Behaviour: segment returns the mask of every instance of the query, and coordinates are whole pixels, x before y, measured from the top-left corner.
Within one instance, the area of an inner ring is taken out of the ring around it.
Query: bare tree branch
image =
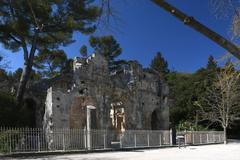
[[[217,75],[217,77],[213,84],[213,86],[207,90],[206,95],[206,96],[202,98],[201,102],[196,102],[195,105],[197,105],[200,109],[201,118],[204,120],[208,120],[211,122],[217,122],[223,126],[226,135],[226,128],[227,129],[238,117],[239,119],[240,113],[240,93],[239,95],[240,87],[240,73],[234,69],[234,65],[230,63],[229,62]]]

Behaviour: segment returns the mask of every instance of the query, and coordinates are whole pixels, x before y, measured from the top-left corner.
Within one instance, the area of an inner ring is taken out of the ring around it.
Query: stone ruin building
[[[125,130],[164,130],[169,129],[169,121],[168,88],[167,84],[160,80],[159,75],[148,69],[143,69],[143,67],[135,61],[130,61],[119,68],[115,70],[109,70],[108,63],[104,57],[99,54],[93,54],[87,58],[75,58],[73,64],[73,72],[68,74],[61,75],[50,80],[46,80],[36,85],[32,89],[34,92],[29,91],[29,96],[38,109],[36,111],[37,127],[43,127],[47,130],[51,130],[53,128],[78,128],[82,129],[86,128],[86,123],[87,115],[90,114],[91,120],[91,129],[103,129],[114,130],[118,132],[122,132]],[[91,108],[91,112],[87,112],[89,106]]]

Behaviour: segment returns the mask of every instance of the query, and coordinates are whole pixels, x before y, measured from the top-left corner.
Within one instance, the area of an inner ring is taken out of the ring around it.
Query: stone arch
[[[169,129],[169,108],[157,108],[153,110],[151,114],[151,129],[154,130],[164,130]]]

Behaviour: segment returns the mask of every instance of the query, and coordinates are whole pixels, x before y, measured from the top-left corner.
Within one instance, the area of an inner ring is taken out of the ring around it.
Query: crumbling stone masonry
[[[91,112],[91,127],[94,129],[113,129],[119,132],[121,132],[127,129],[146,130],[151,130],[169,129],[169,118],[168,95],[168,86],[164,82],[160,80],[158,74],[146,69],[143,69],[142,66],[135,61],[130,61],[126,64],[122,65],[119,69],[110,72],[108,64],[104,57],[99,54],[94,54],[87,58],[75,58],[73,66],[73,75],[64,76],[54,81],[48,89],[45,98],[45,111],[43,123],[44,128],[49,131],[53,128],[79,128],[84,129],[86,126],[86,107],[90,105],[97,108]]]

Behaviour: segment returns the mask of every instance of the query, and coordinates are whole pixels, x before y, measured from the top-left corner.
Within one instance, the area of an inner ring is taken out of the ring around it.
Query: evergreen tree
[[[110,35],[111,36],[95,37],[90,37],[89,42],[91,46],[94,50],[96,53],[101,54],[107,59],[109,63],[109,67],[111,68],[114,64],[114,62],[115,58],[119,56],[122,52],[122,50],[119,43],[116,41],[114,37]]]
[[[8,61],[7,63],[5,56],[4,55],[0,53],[0,69],[5,69],[9,68],[8,64],[10,63]]]
[[[95,29],[94,23],[100,14],[99,8],[93,5],[93,1],[85,0],[11,0],[1,0],[0,3],[0,41],[6,49],[10,49],[12,51],[17,51],[22,49],[24,58],[24,63],[23,70],[19,84],[17,94],[17,100],[19,104],[22,100],[22,98],[31,73],[34,59],[39,50],[46,49],[53,50],[58,49],[59,46],[65,46],[73,42],[72,36],[74,32],[86,33],[92,33]]]
[[[214,60],[212,56],[209,56],[208,61],[208,62],[205,68],[201,68],[194,73],[188,74],[187,73],[171,72],[167,75],[167,80],[170,90],[170,95],[172,99],[174,99],[173,107],[170,108],[170,119],[172,123],[176,125],[180,123],[181,122],[189,122],[197,127],[198,126],[200,122],[198,116],[199,118],[199,108],[195,106],[195,102],[202,98],[202,97],[206,96],[206,90],[212,86],[217,74],[219,70],[217,66],[217,64]]]
[[[160,74],[161,78],[162,76],[165,77],[167,73],[169,73],[168,65],[167,61],[163,58],[160,52],[157,52],[156,56],[154,57],[150,65],[150,68],[158,72]]]
[[[73,69],[73,59],[68,59],[65,64],[61,70],[62,75],[63,74],[68,73],[72,73]]]
[[[192,84],[193,84],[192,74],[175,72],[171,72],[166,76],[167,78],[167,80],[170,91],[170,99],[172,99],[173,100],[170,109],[170,120],[173,125],[177,125],[182,121],[193,121],[193,117],[192,115],[193,109],[192,104],[193,90],[194,88]]]
[[[35,58],[34,65],[41,73],[43,77],[51,78],[59,74],[66,64],[67,62],[67,57],[64,51],[62,50],[55,50],[53,51],[45,49],[41,51],[40,51],[38,55]]]
[[[87,52],[87,47],[88,46],[84,45],[80,48],[80,53],[83,57],[87,57],[88,53]]]
[[[217,63],[214,59],[213,56],[210,55],[208,58],[208,61],[206,69],[211,70],[213,71],[217,69]]]

